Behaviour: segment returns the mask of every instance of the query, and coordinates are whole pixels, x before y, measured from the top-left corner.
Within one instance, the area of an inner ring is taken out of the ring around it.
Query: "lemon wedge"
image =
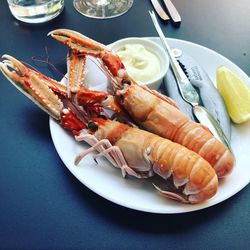
[[[248,85],[234,72],[224,66],[222,66],[217,68],[216,73],[216,77],[217,87],[225,102],[229,115],[234,122],[239,124],[244,122],[250,119],[250,89]]]

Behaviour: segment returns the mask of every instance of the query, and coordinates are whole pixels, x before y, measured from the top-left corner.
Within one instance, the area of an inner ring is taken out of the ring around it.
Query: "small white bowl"
[[[169,67],[169,59],[162,47],[160,46],[156,43],[146,38],[136,38],[132,37],[130,38],[125,38],[117,41],[109,45],[108,47],[115,53],[124,47],[124,45],[129,44],[140,44],[144,46],[147,50],[155,55],[159,59],[161,68],[159,73],[155,78],[145,82],[142,84],[147,86],[151,89],[158,89],[160,86],[163,80],[163,78],[166,74]]]

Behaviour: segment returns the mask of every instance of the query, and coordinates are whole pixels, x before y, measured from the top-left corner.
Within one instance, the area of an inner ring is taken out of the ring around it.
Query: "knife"
[[[168,20],[170,19],[169,17],[163,9],[158,1],[159,0],[151,0],[151,2],[155,10],[160,17],[164,20]]]
[[[173,3],[172,4],[171,0],[164,0],[164,3],[173,21],[177,23],[180,22],[181,22],[181,18],[180,15],[177,10]]]
[[[175,48],[171,50],[190,82],[195,88],[198,92],[201,100],[202,106],[204,106],[216,120],[222,129],[229,142],[230,141],[231,133],[231,124],[229,116],[227,110],[226,106],[222,97],[219,93],[217,89],[208,75],[199,63],[192,57],[184,51]],[[177,103],[178,107],[192,119],[195,120],[195,118],[192,111],[192,107],[185,101],[183,99],[178,88],[176,80],[171,69],[170,68],[164,78],[165,88],[164,90],[170,98],[171,98]]]
[[[165,37],[162,31],[155,15],[153,11],[149,12],[152,19],[153,23],[160,38],[164,48],[169,57],[170,63],[172,69],[180,92],[183,99],[192,106],[192,110],[195,116],[199,122],[207,127],[213,134],[216,138],[224,144],[230,149],[230,145],[219,124],[209,112],[202,106],[200,106],[200,98],[197,92],[190,82],[186,75],[173,55]]]

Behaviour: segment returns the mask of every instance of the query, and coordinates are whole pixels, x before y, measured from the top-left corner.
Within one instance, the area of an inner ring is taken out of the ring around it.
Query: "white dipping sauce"
[[[161,67],[160,62],[157,56],[146,49],[143,45],[139,44],[125,44],[124,47],[117,51],[116,52],[116,53],[121,59],[125,66],[127,70],[129,75],[140,84],[142,84],[149,81],[153,79],[160,73]]]

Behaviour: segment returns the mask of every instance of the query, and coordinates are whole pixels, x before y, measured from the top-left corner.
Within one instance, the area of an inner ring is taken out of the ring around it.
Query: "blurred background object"
[[[54,18],[59,15],[62,11],[64,6],[64,0],[7,0],[11,12],[14,17],[19,20],[24,22],[31,23],[39,23],[46,22]]]

